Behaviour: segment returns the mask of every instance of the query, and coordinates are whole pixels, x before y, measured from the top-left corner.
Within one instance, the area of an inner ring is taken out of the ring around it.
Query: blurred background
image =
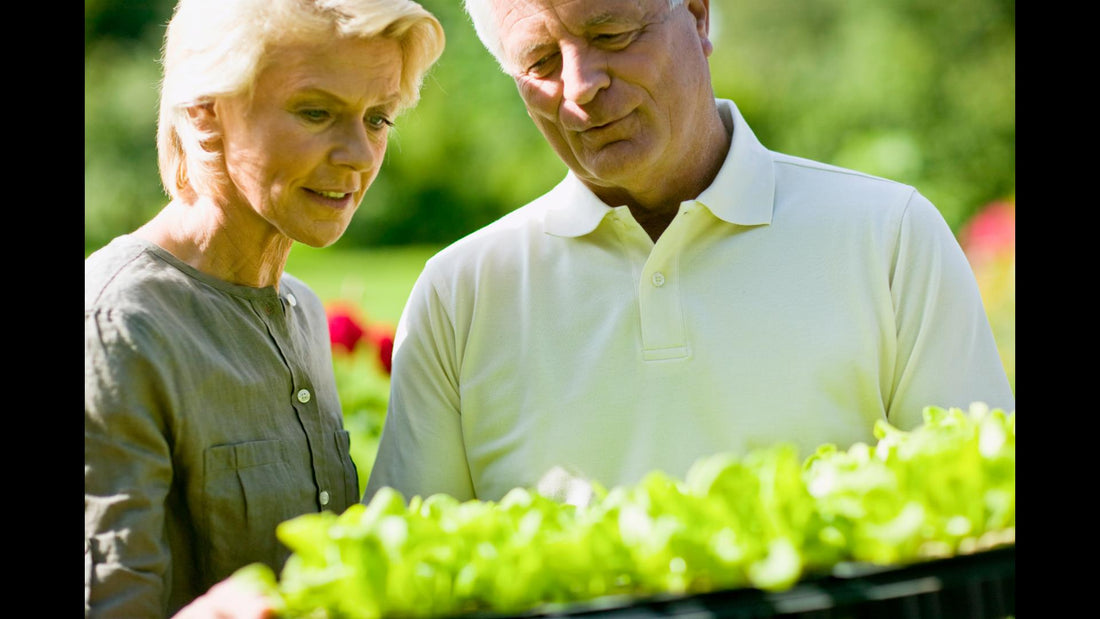
[[[1015,199],[1015,2],[1009,0],[711,0],[713,52],[711,65],[717,96],[733,99],[763,143],[774,150],[848,167],[912,184],[936,204],[956,232],[981,209],[994,201]],[[513,84],[480,45],[457,0],[421,0],[440,19],[448,35],[447,49],[425,83],[420,105],[399,118],[384,167],[339,246],[349,248],[445,244],[497,218],[556,184],[566,171],[528,119]],[[174,0],[85,0],[85,255],[117,234],[134,230],[166,202],[156,169],[155,136],[159,48]]]
[[[973,267],[1009,379],[1015,389],[1015,2],[1002,0],[711,0],[712,72],[717,96],[734,100],[765,147],[862,171],[914,185],[937,206],[959,239]],[[316,249],[296,243],[286,267],[316,290],[328,309],[338,388],[362,486],[372,465],[387,404],[393,328],[424,261],[442,246],[486,224],[550,189],[566,171],[528,118],[513,85],[479,43],[457,0],[420,0],[442,21],[448,37],[446,51],[425,82],[420,105],[399,118],[381,171],[345,235],[332,248]],[[117,235],[135,230],[166,203],[156,166],[155,139],[159,47],[175,0],[85,0],[85,256]]]

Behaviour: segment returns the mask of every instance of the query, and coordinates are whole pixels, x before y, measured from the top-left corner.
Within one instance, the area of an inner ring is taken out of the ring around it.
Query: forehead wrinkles
[[[544,2],[519,1],[506,4],[497,20],[500,27],[501,40],[509,60],[515,62],[542,48],[551,45],[553,40],[552,27],[562,21],[557,7],[549,6]]]
[[[608,24],[627,24],[640,25],[658,20],[658,8],[650,1],[617,2],[610,10],[590,6],[589,0],[569,0],[561,3],[550,0],[520,0],[502,7],[498,20],[503,34],[502,41],[511,41],[511,45],[505,44],[505,50],[513,62],[521,60],[546,48],[556,47],[558,38],[567,34],[582,38],[589,30]],[[664,0],[660,0],[657,5],[666,6]]]
[[[257,85],[261,80],[273,87],[288,92],[308,90],[323,91],[345,102],[354,102],[364,98],[386,104],[399,99],[401,67],[403,60],[399,42],[389,38],[343,39],[317,44],[287,45],[272,49],[268,56],[269,62],[258,76]]]

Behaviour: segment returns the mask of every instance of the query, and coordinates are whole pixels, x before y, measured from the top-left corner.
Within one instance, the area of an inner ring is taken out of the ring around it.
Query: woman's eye
[[[379,114],[375,114],[367,117],[367,121],[370,126],[376,129],[380,129],[384,127],[391,127],[395,124],[387,116]]]

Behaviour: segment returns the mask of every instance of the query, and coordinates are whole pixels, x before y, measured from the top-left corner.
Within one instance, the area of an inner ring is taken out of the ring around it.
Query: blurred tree
[[[175,0],[85,0],[85,50],[87,55],[89,44],[97,42],[105,38],[120,40],[131,40],[153,45],[154,49],[158,47],[163,33],[163,27],[171,15]]]
[[[155,152],[155,124],[159,75],[158,54],[165,27],[175,0],[85,0],[85,252],[100,246],[114,236],[137,228],[164,204],[165,196],[160,185]]]
[[[720,31],[711,64],[717,94],[734,99],[762,141],[772,149],[860,170],[914,185],[939,207],[955,231],[981,206],[1015,192],[1015,20],[1013,0],[907,0],[899,3],[874,0],[758,0],[720,5]]]
[[[873,0],[711,0],[714,52],[711,62],[717,96],[734,99],[765,145],[779,151],[849,167],[912,184],[933,201],[956,231],[980,206],[1015,192],[1015,20],[1013,0],[908,0],[890,3]],[[422,4],[438,16],[448,35],[447,49],[425,83],[420,105],[399,119],[383,169],[340,245],[354,246],[450,242],[539,195],[559,180],[566,170],[529,120],[513,85],[478,42],[458,0],[422,0]],[[86,0],[85,84],[85,251],[145,222],[165,202],[155,164],[157,57],[164,27],[175,1]]]

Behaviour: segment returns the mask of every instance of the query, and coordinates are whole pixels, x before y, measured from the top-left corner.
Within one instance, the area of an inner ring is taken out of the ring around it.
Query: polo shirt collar
[[[613,209],[601,200],[569,170],[564,178],[552,191],[549,197],[552,203],[545,216],[545,228],[547,233],[564,237],[578,237],[592,232],[599,224],[607,213]]]
[[[727,129],[732,131],[732,141],[725,161],[714,180],[696,199],[718,218],[730,223],[742,225],[770,224],[772,218],[775,182],[772,154],[759,141],[732,101],[718,98],[718,108]]]
[[[732,131],[731,144],[725,160],[713,182],[696,199],[718,218],[731,223],[743,225],[769,224],[771,220],[774,194],[774,173],[771,154],[758,140],[732,101],[725,99],[716,99],[718,108],[727,129]],[[554,203],[546,213],[545,224],[547,232],[556,236],[575,237],[592,232],[612,209],[588,189],[570,170],[548,197]]]

